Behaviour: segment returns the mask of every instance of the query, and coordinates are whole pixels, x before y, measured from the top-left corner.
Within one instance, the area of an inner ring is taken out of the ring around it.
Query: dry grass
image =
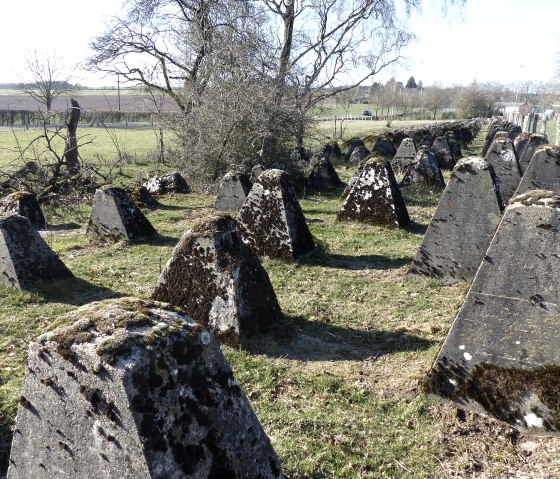
[[[405,273],[419,246],[441,191],[403,190],[413,222],[408,230],[393,231],[351,222],[340,223],[334,218],[341,204],[337,191],[308,191],[301,204],[320,249],[300,264],[285,264],[272,260],[263,260],[286,316],[274,333],[254,339],[245,352],[222,348],[282,461],[286,476],[295,478],[558,478],[557,458],[560,452],[560,441],[555,438],[536,438],[522,435],[493,420],[470,414],[457,413],[455,406],[424,396],[421,385],[466,293],[468,284],[445,285],[434,281],[422,282],[409,279]],[[0,463],[5,467],[28,342],[35,336],[58,325],[63,314],[81,304],[119,294],[148,296],[175,242],[194,221],[210,213],[214,198],[202,195],[179,195],[162,199],[168,208],[146,213],[155,226],[167,239],[159,244],[99,248],[90,245],[83,233],[89,209],[47,211],[52,223],[79,224],[78,228],[50,232],[46,240],[80,279],[26,293],[0,287]],[[479,142],[467,154],[476,153]],[[346,179],[350,172],[339,170]]]

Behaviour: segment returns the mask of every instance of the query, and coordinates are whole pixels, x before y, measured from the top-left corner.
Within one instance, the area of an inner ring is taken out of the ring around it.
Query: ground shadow
[[[298,263],[310,266],[320,266],[330,268],[352,270],[364,270],[371,269],[380,270],[397,269],[410,263],[413,259],[408,257],[402,258],[390,258],[374,254],[370,255],[354,255],[332,254],[322,248],[320,245],[310,254],[299,259]]]
[[[411,233],[413,233],[423,235],[425,234],[427,230],[429,225],[428,224],[418,223],[412,220],[406,225],[405,230]]]
[[[145,238],[139,243],[148,244],[154,246],[174,246],[179,242],[179,238],[175,237],[158,234],[159,235],[153,237]]]
[[[174,211],[181,211],[185,210],[196,209],[196,207],[190,207],[174,205],[168,205],[157,202],[159,203],[153,208],[148,208],[153,211],[157,210]]]
[[[257,336],[246,341],[243,348],[250,352],[273,357],[307,361],[331,361],[376,359],[380,357],[398,352],[410,352],[427,350],[437,343],[405,332],[376,330],[377,331],[366,331],[334,326],[319,322],[311,322],[300,316],[294,317],[285,315],[270,334]]]
[[[80,278],[73,278],[54,282],[47,282],[39,283],[33,288],[33,292],[37,294],[45,300],[80,306],[96,301],[125,296],[124,294],[115,291],[108,288],[96,285]]]
[[[69,222],[71,223],[66,223],[54,225],[49,225],[48,224],[46,228],[39,230],[42,231],[48,232],[53,231],[64,231],[76,229],[79,229],[83,226],[79,224],[74,222]]]

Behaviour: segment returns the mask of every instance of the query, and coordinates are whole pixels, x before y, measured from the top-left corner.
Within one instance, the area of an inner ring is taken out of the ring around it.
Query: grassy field
[[[263,263],[270,276],[285,317],[274,333],[254,339],[244,351],[222,348],[236,376],[268,434],[289,478],[557,478],[558,439],[526,437],[495,421],[470,414],[459,415],[452,405],[429,398],[422,391],[421,384],[467,292],[468,284],[445,285],[434,281],[420,282],[408,278],[406,274],[442,192],[438,190],[404,188],[403,193],[413,222],[407,229],[396,231],[357,223],[335,221],[341,202],[338,190],[308,190],[301,204],[319,248],[300,264],[286,264],[266,258]],[[166,208],[145,213],[164,238],[157,243],[128,246],[97,247],[90,244],[84,233],[90,207],[45,210],[51,226],[67,225],[44,234],[47,242],[60,256],[78,279],[43,287],[31,293],[0,287],[0,479],[5,471],[28,343],[36,336],[61,324],[61,315],[82,304],[119,295],[148,297],[176,241],[194,222],[212,212],[213,196],[192,194],[161,197]],[[466,154],[477,154],[482,144],[479,139]],[[352,172],[339,166],[339,175],[346,181]]]

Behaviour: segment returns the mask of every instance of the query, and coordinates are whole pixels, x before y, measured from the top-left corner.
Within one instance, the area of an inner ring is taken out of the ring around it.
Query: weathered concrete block
[[[215,211],[231,212],[237,212],[241,207],[245,201],[252,187],[252,183],[248,175],[237,171],[229,171],[223,178],[220,184],[215,203],[214,208]]]
[[[124,240],[134,242],[140,241],[157,236],[157,232],[145,216],[135,204],[131,197],[122,189],[108,185],[104,185],[96,191],[92,204],[92,209],[86,232],[92,239],[103,242],[114,242]]]
[[[303,212],[297,199],[290,179],[286,173],[281,170],[271,169],[263,172],[254,184],[248,197],[237,216],[238,230],[243,240],[256,254],[289,261],[293,261],[314,249],[313,239],[305,220]]]
[[[372,148],[372,152],[377,156],[382,156],[388,158],[392,158],[396,155],[396,150],[390,136],[386,134],[382,134],[377,137],[375,142]]]
[[[463,156],[459,142],[457,140],[453,131],[447,131],[444,136],[447,141],[454,165]]]
[[[518,153],[518,159],[521,170],[523,174],[524,174],[537,148],[548,143],[546,135],[531,133],[529,138],[521,154]]]
[[[364,143],[363,142],[360,138],[353,138],[349,140],[349,149],[346,155],[345,156],[345,162],[348,163],[355,148],[360,147],[365,147]]]
[[[504,208],[508,203],[509,199],[515,194],[521,180],[521,172],[512,141],[507,135],[501,138],[496,135],[486,155],[485,159],[493,168],[495,175],[495,179],[500,198],[501,204]]]
[[[492,166],[481,158],[471,157],[459,160],[440,200],[438,207],[426,232],[421,246],[410,268],[410,274],[420,277],[438,279],[446,282],[469,281],[473,279],[501,219],[500,201],[495,188],[495,177]]]
[[[544,145],[537,148],[517,188],[516,194],[524,193],[530,190],[540,189],[552,191],[555,193],[560,193],[560,148],[552,145]]]
[[[401,142],[391,163],[392,167],[395,172],[404,172],[413,165],[416,155],[417,151],[412,138],[403,138]]]
[[[72,278],[74,276],[46,243],[32,228],[28,220],[22,216],[16,215],[0,216],[0,284],[21,289],[27,289],[42,281],[55,281]]]
[[[205,327],[209,329],[220,342],[236,347],[243,344],[245,339],[259,333],[266,333],[281,319],[282,315],[276,296],[268,276],[259,259],[248,247],[243,244],[237,233],[235,220],[227,215],[211,217],[185,233],[173,251],[172,255],[161,274],[152,296],[153,299],[167,302],[180,307],[190,316]]]
[[[0,215],[19,215],[28,219],[32,228],[41,229],[45,229],[45,218],[35,195],[27,192],[17,192],[8,195],[0,199]]]
[[[512,198],[475,278],[472,286],[435,361],[426,383],[427,390],[478,412],[490,415],[520,430],[541,434],[560,433],[560,404],[557,399],[560,385],[560,350],[557,345],[560,334],[560,283],[555,280],[560,275],[560,196],[541,190],[534,190]]]
[[[251,183],[255,183],[257,179],[265,170],[264,166],[257,164],[251,169],[251,173],[250,178]]]
[[[142,207],[152,209],[156,209],[161,206],[159,202],[149,193],[147,188],[143,186],[136,184],[132,184],[127,186],[125,190],[131,197],[136,205],[141,208]]]
[[[362,161],[370,155],[370,151],[366,147],[362,145],[363,146],[357,146],[353,148],[352,152],[349,156],[346,166],[348,168],[359,165]]]
[[[380,225],[394,228],[403,227],[410,221],[407,210],[394,176],[389,161],[376,157],[366,161],[358,179],[353,185],[343,204],[342,208],[336,217],[340,220],[354,220],[376,225]]]
[[[173,172],[160,176],[154,176],[144,183],[143,186],[147,188],[148,192],[153,195],[160,195],[170,193],[180,193],[185,194],[190,193],[190,188],[185,178],[178,172]]]
[[[426,146],[420,146],[418,149],[414,164],[408,170],[401,183],[408,185],[414,183],[415,183],[444,188],[445,184],[441,170],[436,160],[434,152],[432,149]]]
[[[344,186],[327,155],[314,155],[310,162],[310,170],[306,178],[306,182],[307,186],[315,188],[340,188]]]
[[[452,169],[455,165],[456,161],[454,160],[446,138],[443,136],[439,136],[434,139],[431,148],[434,152],[436,160],[441,170],[442,169]]]
[[[30,345],[25,379],[17,417],[17,431],[13,441],[8,476],[13,479],[41,479],[45,477],[171,479],[210,477],[252,477],[275,478],[283,477],[279,463],[268,439],[216,343],[209,333],[188,317],[161,304],[132,298],[123,298],[85,306],[70,313],[67,319],[74,322],[44,335]]]

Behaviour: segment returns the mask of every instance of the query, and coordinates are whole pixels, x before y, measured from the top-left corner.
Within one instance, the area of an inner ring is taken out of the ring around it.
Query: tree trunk
[[[278,81],[277,89],[278,101],[282,98],[288,72],[289,68],[289,64],[292,46],[293,32],[295,18],[294,1],[292,0],[286,0],[286,11],[282,14],[283,26],[283,35],[282,48],[279,59],[277,83]]]
[[[63,157],[66,164],[68,173],[73,174],[79,173],[80,169],[77,140],[76,132],[81,113],[80,107],[77,101],[71,98],[71,107],[66,119],[67,135],[65,143],[65,148]]]

